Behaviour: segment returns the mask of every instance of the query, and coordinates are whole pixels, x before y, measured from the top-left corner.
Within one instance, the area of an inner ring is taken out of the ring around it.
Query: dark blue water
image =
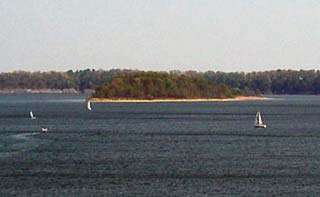
[[[197,103],[93,104],[93,111],[86,111],[83,96],[44,95],[11,95],[0,97],[0,195],[55,196],[204,196],[222,195],[229,196],[269,196],[273,195],[304,196],[312,196],[320,193],[320,96],[282,96],[272,100],[264,101]],[[253,128],[255,114],[258,110],[262,111],[269,128],[262,130]],[[42,126],[50,128],[48,134],[39,133]],[[37,120],[30,120],[29,115],[31,109],[37,117]]]

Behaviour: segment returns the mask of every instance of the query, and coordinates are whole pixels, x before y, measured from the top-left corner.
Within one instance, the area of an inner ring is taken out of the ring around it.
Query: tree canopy
[[[137,73],[131,73],[123,74],[114,78],[109,82],[104,85],[97,88],[93,97],[106,98],[124,98],[147,99],[172,98],[226,98],[235,96],[240,94],[240,91],[236,91],[223,84],[216,85],[205,78],[201,76],[190,76],[161,72],[139,72]]]

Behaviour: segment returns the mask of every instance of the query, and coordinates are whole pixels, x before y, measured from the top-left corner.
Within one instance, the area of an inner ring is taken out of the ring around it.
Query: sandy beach
[[[116,99],[96,98],[92,98],[91,97],[90,102],[103,103],[151,103],[170,102],[223,102],[242,101],[262,100],[267,100],[268,98],[260,96],[240,96],[238,97],[232,98],[218,99],[220,98],[204,99]]]

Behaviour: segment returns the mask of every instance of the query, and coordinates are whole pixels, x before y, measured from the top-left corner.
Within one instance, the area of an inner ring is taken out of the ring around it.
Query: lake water
[[[277,96],[274,100],[261,101],[197,103],[135,103],[93,104],[93,111],[86,111],[83,96],[44,95],[1,95],[0,102],[0,195],[55,196],[210,196],[216,195],[221,196],[269,196],[273,195],[304,196],[314,196],[320,193],[320,96]],[[268,129],[254,129],[253,124],[256,111],[261,111],[268,125]],[[42,126],[50,128],[48,134],[39,133]],[[30,120],[29,115],[31,109],[37,120]]]

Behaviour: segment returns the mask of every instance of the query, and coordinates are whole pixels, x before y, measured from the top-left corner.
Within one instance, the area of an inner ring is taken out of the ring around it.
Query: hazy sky
[[[264,70],[281,68],[302,69],[320,69],[320,0],[314,0],[142,0],[0,0],[0,72],[16,70],[57,70],[80,69],[89,67],[99,69],[124,68],[154,70],[203,70],[241,71]]]

